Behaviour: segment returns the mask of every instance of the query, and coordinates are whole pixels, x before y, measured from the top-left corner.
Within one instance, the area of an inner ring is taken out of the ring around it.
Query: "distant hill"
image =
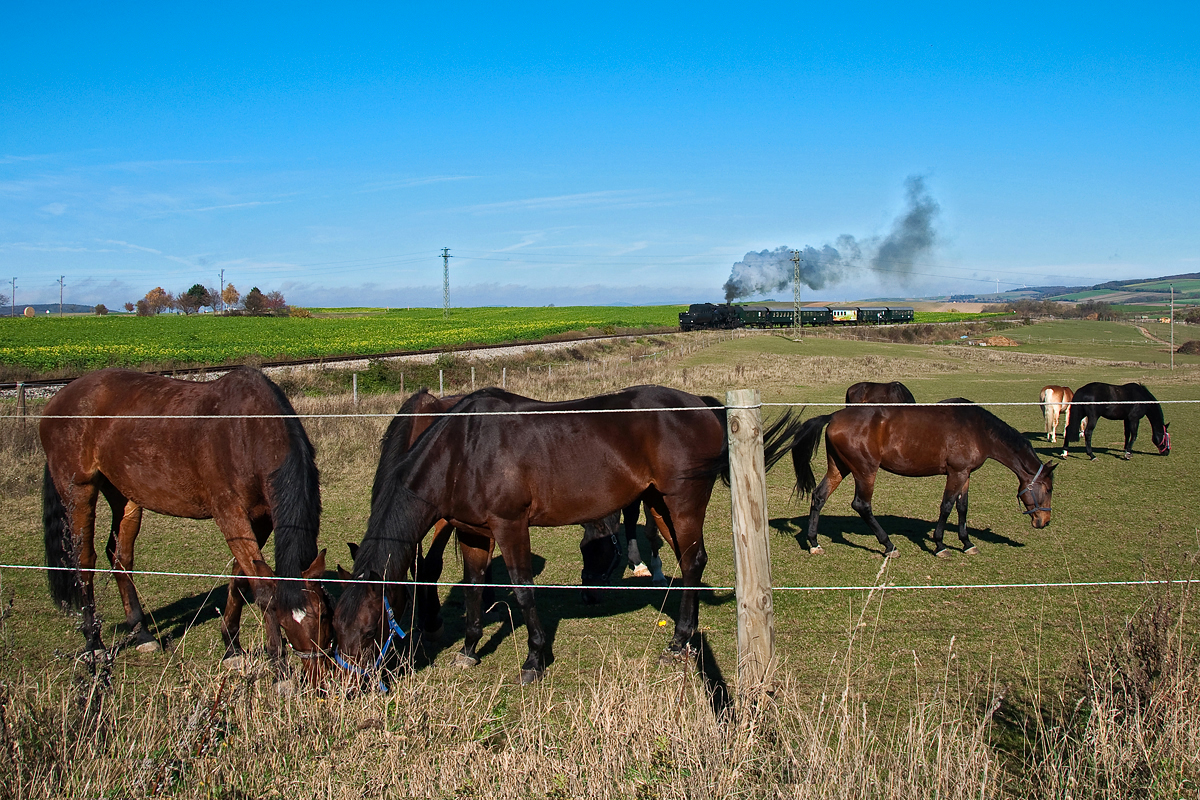
[[[1025,298],[1036,300],[1050,300],[1070,302],[1078,302],[1086,300],[1127,305],[1163,305],[1170,302],[1172,285],[1176,304],[1200,304],[1200,273],[1186,273],[1149,279],[1142,278],[1119,281],[1111,281],[1089,286],[1065,286],[1061,285],[1029,287],[997,293],[984,293],[972,295],[955,295],[947,299],[952,302],[969,302],[1000,303]]]
[[[69,303],[63,303],[62,312],[66,314],[93,313],[95,306]],[[45,316],[48,311],[51,315],[59,313],[60,307],[56,302],[52,304],[31,304],[37,316]],[[5,317],[10,316],[12,309],[12,305],[5,305],[0,310],[0,316]],[[18,303],[15,308],[15,313],[19,316],[23,314],[25,308],[30,306]]]

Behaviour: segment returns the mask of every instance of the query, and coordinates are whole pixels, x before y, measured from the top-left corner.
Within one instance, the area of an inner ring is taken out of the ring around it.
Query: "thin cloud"
[[[400,179],[389,181],[383,181],[367,184],[354,193],[371,193],[410,188],[439,183],[477,179],[480,176],[462,175],[464,176],[440,175],[405,179]]]
[[[607,190],[594,192],[533,198],[467,206],[459,210],[479,214],[512,211],[551,210],[562,210],[574,208],[595,207],[630,208],[671,205],[679,202],[681,198],[676,195],[648,195],[639,190]]]
[[[135,244],[120,240],[97,240],[103,243],[116,245],[131,249],[150,253],[158,255],[163,255],[162,251],[156,249]]]

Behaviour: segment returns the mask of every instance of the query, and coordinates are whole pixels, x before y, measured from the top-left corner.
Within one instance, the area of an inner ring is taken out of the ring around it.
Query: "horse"
[[[855,496],[852,505],[875,534],[888,558],[899,553],[872,513],[872,497],[878,469],[905,476],[918,477],[946,474],[947,481],[934,534],[935,556],[949,556],[942,536],[951,509],[958,507],[959,537],[965,553],[978,554],[967,533],[966,522],[970,474],[990,457],[1012,470],[1019,479],[1018,497],[1036,530],[1045,527],[1050,521],[1054,463],[1042,464],[1027,440],[1018,432],[981,406],[850,407],[827,415],[811,418],[800,427],[791,447],[799,496],[812,495],[808,531],[810,553],[824,553],[816,541],[821,508],[847,474],[854,476]],[[818,487],[810,463],[822,430],[826,429],[827,472]]]
[[[703,536],[704,515],[716,478],[729,474],[724,407],[714,398],[696,396],[666,387],[640,386],[601,396],[562,402],[540,402],[490,387],[471,394],[428,428],[409,449],[391,445],[396,439],[387,435],[374,482],[368,527],[356,555],[351,582],[336,604],[333,623],[341,660],[361,672],[373,653],[385,651],[388,622],[384,616],[392,599],[380,583],[399,579],[425,532],[440,518],[457,528],[465,559],[467,633],[455,663],[465,667],[480,663],[475,650],[482,636],[481,592],[478,586],[495,545],[501,549],[527,629],[528,651],[519,673],[522,685],[538,680],[546,667],[546,637],[534,604],[529,526],[554,527],[600,519],[639,500],[649,504],[654,522],[678,559],[684,590],[673,637],[663,657],[688,657],[699,620],[697,593],[707,559]],[[768,459],[777,460],[794,429],[787,415],[766,431]]]
[[[1048,385],[1043,387],[1039,395],[1039,401],[1043,413],[1047,438],[1051,442],[1056,442],[1057,427],[1060,415],[1069,410],[1074,394],[1070,388],[1065,386]],[[1066,414],[1069,420],[1069,413]]]
[[[48,402],[38,428],[46,459],[43,484],[44,538],[51,596],[59,605],[81,609],[86,647],[92,654],[105,651],[94,601],[95,521],[97,497],[102,494],[112,510],[112,526],[106,550],[121,595],[131,636],[139,651],[157,651],[129,572],[134,568],[134,545],[145,509],[175,517],[215,520],[236,560],[222,622],[227,667],[241,663],[240,622],[244,591],[249,591],[264,613],[268,653],[279,672],[286,664],[280,629],[302,659],[307,676],[316,681],[324,671],[324,657],[332,643],[331,602],[318,581],[325,571],[324,551],[316,551],[321,505],[313,447],[285,394],[259,371],[237,367],[217,380],[203,384],[119,369],[99,370],[72,381]],[[260,548],[274,529],[278,576],[301,579],[280,581],[265,562]]]
[[[1069,409],[1062,459],[1068,458],[1068,448],[1073,439],[1073,428],[1078,428],[1085,440],[1086,452],[1090,460],[1095,460],[1091,445],[1092,434],[1100,417],[1124,421],[1124,460],[1130,460],[1140,421],[1143,416],[1148,418],[1152,427],[1152,441],[1162,456],[1168,455],[1171,448],[1170,437],[1160,404],[1144,385],[1137,383],[1128,383],[1120,386],[1093,381],[1074,393],[1074,399]]]
[[[916,403],[915,398],[911,392],[903,383],[896,381],[885,383],[864,382],[855,383],[846,390],[845,401],[846,405],[859,404],[877,404]]]

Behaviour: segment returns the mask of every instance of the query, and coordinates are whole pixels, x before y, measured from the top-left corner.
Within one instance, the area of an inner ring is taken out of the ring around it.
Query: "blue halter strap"
[[[335,647],[334,652],[334,660],[339,666],[356,674],[365,677],[379,671],[382,666],[393,643],[407,636],[396,620],[390,603],[385,595],[383,599],[383,603],[389,628],[388,634],[372,669],[365,669],[344,658]],[[377,685],[381,692],[388,693],[389,687],[380,678]]]
[[[1022,497],[1024,494],[1032,492],[1034,485],[1042,473],[1045,467],[1045,463],[1040,463],[1039,468],[1025,488],[1018,492],[1018,498]],[[1026,515],[1031,515],[1039,511],[1045,511],[1050,512],[1051,508],[1045,507],[1037,506],[1035,501],[1034,507],[1025,509],[1021,512]]]

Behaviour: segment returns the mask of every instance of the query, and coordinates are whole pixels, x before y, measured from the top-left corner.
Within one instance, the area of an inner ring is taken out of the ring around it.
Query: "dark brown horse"
[[[885,383],[864,382],[855,383],[847,389],[845,399],[846,405],[859,404],[878,404],[915,403],[916,401],[910,390],[903,383],[896,381]]]
[[[494,545],[500,546],[528,632],[528,654],[521,668],[521,682],[535,681],[545,667],[546,638],[534,604],[529,526],[556,527],[600,519],[641,499],[649,503],[656,525],[679,559],[684,588],[698,589],[707,558],[703,538],[703,520],[714,482],[729,466],[724,431],[725,410],[718,401],[663,387],[643,386],[597,397],[557,403],[541,402],[489,388],[468,396],[418,438],[410,450],[393,445],[398,439],[387,435],[376,475],[368,529],[355,557],[353,582],[338,601],[333,624],[342,658],[362,669],[379,650],[388,626],[384,614],[390,598],[377,581],[399,579],[422,538],[437,519],[445,519],[459,530],[468,584],[479,584]],[[481,590],[471,585],[466,590],[467,635],[457,663],[477,664],[476,647],[482,635]],[[685,591],[669,652],[678,655],[688,647],[699,622],[696,591]],[[785,436],[768,434],[768,449],[780,450]]]
[[[854,407],[810,419],[801,426],[792,447],[798,494],[812,494],[808,533],[811,553],[822,553],[816,539],[821,508],[846,475],[854,476],[855,496],[852,505],[876,535],[888,557],[899,553],[873,515],[871,502],[878,469],[913,478],[945,474],[947,480],[934,537],[936,556],[949,555],[942,536],[950,510],[958,506],[959,534],[965,553],[978,553],[967,534],[966,521],[970,474],[990,457],[1012,470],[1019,479],[1018,498],[1036,529],[1049,524],[1054,464],[1042,464],[1027,440],[1020,433],[980,406],[916,406],[906,407]],[[827,426],[825,438],[828,470],[818,487],[810,463],[822,431]]]
[[[319,678],[331,640],[330,602],[318,581],[324,571],[324,551],[316,551],[321,501],[313,449],[288,399],[261,372],[241,367],[210,383],[184,381],[116,369],[100,370],[71,382],[46,405],[39,432],[47,460],[43,490],[47,566],[74,570],[49,570],[50,593],[58,603],[81,608],[86,646],[93,652],[104,649],[93,601],[95,507],[102,494],[112,510],[112,526],[106,552],[114,571],[133,639],[139,650],[157,650],[129,573],[134,567],[134,545],[145,509],[175,517],[215,520],[236,559],[222,629],[227,659],[240,658],[239,630],[244,591],[250,592],[265,614],[268,651],[280,669],[285,660],[279,628],[303,660],[308,677]],[[277,581],[260,550],[274,529],[278,575],[302,580]]]
[[[1075,392],[1068,412],[1067,429],[1064,435],[1064,446],[1061,457],[1068,458],[1068,448],[1077,431],[1084,436],[1087,456],[1095,461],[1091,444],[1092,434],[1100,417],[1124,422],[1124,460],[1132,458],[1132,448],[1137,436],[1140,421],[1143,416],[1149,419],[1152,429],[1152,441],[1161,455],[1168,455],[1171,448],[1170,437],[1160,404],[1144,385],[1132,382],[1121,386],[1095,382],[1085,385]]]

